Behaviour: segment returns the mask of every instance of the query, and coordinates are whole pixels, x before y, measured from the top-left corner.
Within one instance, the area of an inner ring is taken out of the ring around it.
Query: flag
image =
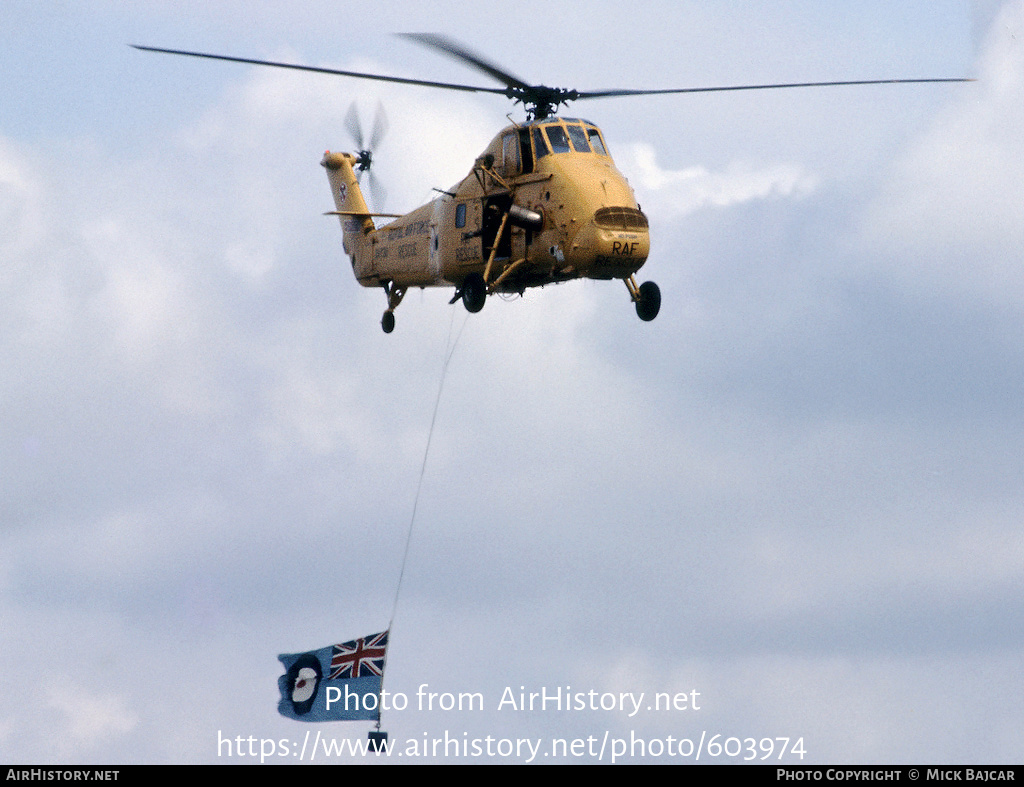
[[[278,655],[286,671],[278,680],[281,696],[278,710],[283,716],[302,721],[379,720],[379,702],[388,635],[386,631],[305,653]]]

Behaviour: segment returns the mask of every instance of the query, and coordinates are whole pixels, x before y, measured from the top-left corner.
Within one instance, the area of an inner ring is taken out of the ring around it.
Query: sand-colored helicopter
[[[623,279],[640,320],[652,321],[660,311],[661,293],[655,282],[636,283],[636,274],[646,261],[650,250],[648,221],[625,178],[615,166],[600,128],[587,120],[556,116],[557,107],[579,100],[628,96],[808,87],[972,81],[967,79],[893,79],[662,89],[580,91],[529,84],[450,39],[436,34],[403,34],[408,38],[443,52],[495,78],[504,88],[486,87],[391,76],[213,54],[140,46],[136,49],[451,90],[499,94],[525,106],[526,120],[503,129],[474,163],[471,171],[460,183],[431,202],[404,215],[371,212],[360,187],[360,175],[368,172],[387,123],[379,112],[366,149],[357,115],[352,107],[345,121],[357,144],[356,153],[326,152],[321,162],[327,172],[342,230],[344,250],[350,257],[356,279],[366,287],[382,287],[388,302],[380,324],[387,334],[395,328],[394,311],[410,287],[454,286],[453,303],[460,298],[468,312],[479,312],[491,293],[522,293],[528,288],[578,279]],[[378,228],[373,219],[394,219]]]

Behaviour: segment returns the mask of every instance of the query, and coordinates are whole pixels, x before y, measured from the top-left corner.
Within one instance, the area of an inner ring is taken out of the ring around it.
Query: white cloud
[[[665,291],[663,314],[650,326],[637,321],[620,282],[586,282],[546,288],[468,317],[441,292],[409,293],[390,337],[379,330],[383,296],[354,283],[344,259],[319,155],[348,145],[343,116],[355,98],[367,119],[383,96],[392,126],[375,164],[395,209],[409,208],[460,178],[502,122],[491,101],[247,69],[154,60],[153,74],[184,70],[219,86],[209,106],[165,106],[160,87],[130,88],[162,108],[158,131],[139,154],[109,136],[93,149],[53,158],[0,146],[0,215],[14,227],[13,264],[0,271],[11,331],[3,335],[2,559],[4,692],[13,697],[24,687],[18,669],[43,643],[70,642],[69,679],[50,680],[41,708],[0,719],[0,736],[22,760],[53,758],[54,719],[69,758],[215,760],[218,731],[276,739],[296,735],[296,726],[275,716],[277,653],[370,632],[387,613],[434,401],[445,338],[467,321],[446,382],[403,590],[391,688],[413,690],[425,678],[444,691],[530,683],[615,691],[702,691],[706,718],[726,734],[807,735],[815,760],[939,757],[956,735],[987,760],[1015,751],[1021,710],[1001,698],[1017,694],[1020,635],[1000,617],[1021,584],[1019,458],[1018,421],[955,433],[882,375],[919,357],[853,299],[824,320],[841,227],[821,221],[819,171],[722,143],[720,165],[664,169],[651,146],[624,148],[621,161],[648,211],[671,217],[774,201],[783,211],[736,211],[686,234],[693,259],[719,278]],[[415,733],[458,727],[587,735],[589,722],[548,714],[433,717]],[[787,220],[750,282],[749,244],[778,214]],[[1007,148],[1008,103],[981,124],[999,151]],[[942,332],[914,368],[941,373],[950,342]],[[1007,365],[980,365],[976,388],[1001,391]],[[689,719],[643,716],[636,724],[678,736]],[[940,684],[947,700],[980,709],[951,721],[933,697]],[[443,652],[465,642],[460,671],[421,654]],[[915,649],[947,659],[935,670],[892,653]],[[117,676],[145,663],[145,686],[117,687]],[[914,382],[954,411],[955,390]],[[394,737],[410,735],[410,714],[390,718]],[[666,260],[678,251],[669,232],[660,235]],[[929,453],[943,457],[941,479],[930,474]],[[955,614],[976,604],[985,608],[969,623]],[[66,188],[68,158],[75,160],[75,193]],[[707,317],[683,326],[691,303]],[[953,113],[942,123],[967,143]],[[916,593],[883,605],[910,582]],[[577,61],[551,63],[573,74]]]
[[[60,757],[72,759],[87,758],[90,750],[108,743],[131,732],[139,723],[139,717],[128,708],[126,700],[117,694],[93,692],[64,677],[48,679],[45,692],[47,705],[54,713],[53,721],[57,726],[50,734]],[[129,685],[145,679],[144,674],[127,668],[122,678]]]
[[[623,160],[624,168],[636,179],[642,205],[647,213],[655,213],[667,218],[682,216],[704,208],[723,208],[750,201],[777,198],[799,198],[811,194],[817,187],[817,177],[795,164],[752,165],[735,161],[723,171],[713,172],[702,166],[696,165],[680,170],[665,170],[658,165],[654,147],[644,143],[637,143],[627,147]]]
[[[906,285],[917,286],[924,283],[943,294],[969,293],[994,302],[1018,302],[1024,298],[1024,268],[1021,264],[1021,251],[1024,247],[1024,46],[1024,2],[1006,2],[995,21],[977,67],[978,82],[951,88],[952,102],[925,136],[912,145],[892,175],[891,182],[865,216],[864,234],[869,254]]]
[[[21,252],[39,236],[43,225],[38,198],[39,187],[30,174],[29,166],[8,141],[0,137],[0,227],[4,228],[0,240],[0,247],[6,259]],[[0,283],[6,277],[0,272]]]

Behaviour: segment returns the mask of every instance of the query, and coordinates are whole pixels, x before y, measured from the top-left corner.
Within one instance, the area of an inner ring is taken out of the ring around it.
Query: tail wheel
[[[656,283],[649,281],[640,285],[639,290],[639,297],[636,301],[636,312],[640,319],[646,322],[651,321],[657,316],[660,310],[661,300],[660,290]]]
[[[395,316],[392,310],[388,310],[383,313],[381,324],[383,331],[388,334],[394,330],[395,324]]]
[[[479,273],[471,273],[465,279],[462,286],[462,299],[466,309],[472,313],[478,313],[484,306],[487,294],[487,287],[481,274]]]

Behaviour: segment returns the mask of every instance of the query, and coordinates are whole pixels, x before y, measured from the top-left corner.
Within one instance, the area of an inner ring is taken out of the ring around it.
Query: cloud
[[[30,166],[7,140],[0,137],[0,224],[4,229],[0,242],[0,248],[7,259],[13,258],[39,237],[43,224],[38,201],[39,187],[30,174]]]
[[[826,170],[727,147],[675,170],[663,167],[652,145],[623,146],[622,162],[651,214],[691,219],[660,231],[652,276],[675,278],[657,322],[640,325],[619,282],[585,282],[545,288],[469,316],[442,291],[410,292],[390,337],[378,328],[384,297],[352,281],[319,159],[324,148],[346,149],[344,113],[355,98],[366,116],[383,96],[392,128],[375,161],[395,209],[411,208],[461,177],[498,127],[485,100],[357,86],[272,71],[177,63],[211,79],[198,106],[177,102],[142,149],[124,148],[118,138],[59,147],[0,142],[0,213],[13,229],[1,278],[8,327],[0,340],[4,488],[0,491],[4,693],[17,696],[28,655],[62,641],[74,648],[32,717],[5,709],[0,736],[22,759],[215,760],[218,733],[279,739],[302,734],[275,715],[277,654],[374,631],[388,617],[445,349],[460,335],[438,414],[399,610],[390,689],[486,690],[493,705],[503,687],[702,692],[702,715],[634,718],[638,727],[677,737],[709,724],[727,734],[806,735],[812,759],[1005,759],[1019,740],[1019,632],[1011,625],[1021,598],[1019,408],[1013,394],[1019,357],[992,349],[1020,332],[1020,316],[970,323],[927,311],[927,299],[892,292],[893,248],[907,256],[904,284],[916,296],[923,249],[942,246],[910,218],[893,219],[916,196],[924,216],[947,216],[950,178],[935,162],[946,138],[982,180],[971,199],[996,198],[984,144],[1001,156],[1013,148],[1002,124],[1018,118],[1002,87],[976,93],[993,107],[955,104],[891,171],[857,248],[847,242],[863,191],[837,211]],[[587,736],[594,719],[540,714],[415,717],[391,716],[393,737],[445,730]],[[949,248],[1011,248],[1016,207],[1006,206],[996,231],[951,237]],[[132,664],[145,664],[146,683],[117,687]],[[1015,57],[1007,40],[995,38],[990,58]],[[72,741],[61,753],[51,749],[54,726]],[[992,398],[1005,397],[1005,412],[989,413]],[[381,70],[352,58],[341,66]]]
[[[58,744],[62,756],[76,759],[107,740],[114,740],[132,731],[139,723],[138,716],[128,709],[125,698],[113,693],[94,693],[63,677],[48,683],[46,690],[47,705],[54,713],[58,729],[52,731],[54,741],[64,741]],[[124,680],[130,682],[142,678],[142,674],[134,670],[126,670]]]
[[[961,293],[1004,305],[1024,300],[1024,269],[1020,264],[1020,251],[1024,246],[1024,149],[1021,142],[1024,117],[1024,2],[1006,2],[995,20],[977,65],[977,82],[951,89],[952,101],[924,136],[913,143],[891,174],[890,182],[866,212],[863,231],[867,259],[874,259],[907,287],[927,285],[931,291],[949,296]]]
[[[798,165],[782,164],[759,166],[735,162],[722,171],[713,172],[698,164],[681,170],[665,170],[657,164],[655,147],[644,143],[635,143],[627,148],[623,159],[624,169],[630,172],[637,181],[645,210],[656,213],[665,218],[684,216],[704,208],[725,208],[755,200],[779,198],[799,198],[812,194],[817,186],[817,178]]]

